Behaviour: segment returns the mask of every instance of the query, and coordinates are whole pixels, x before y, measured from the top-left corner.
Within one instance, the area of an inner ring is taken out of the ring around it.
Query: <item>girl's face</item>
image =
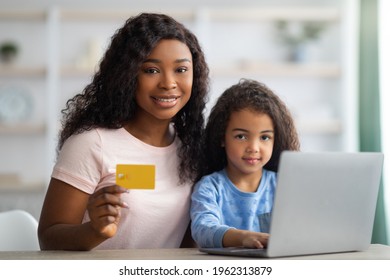
[[[223,145],[225,148],[227,159],[227,171],[229,175],[236,177],[260,172],[261,176],[263,166],[269,161],[272,155],[274,140],[274,127],[271,118],[266,114],[256,112],[248,109],[245,109],[240,111],[232,113],[226,129],[225,137]]]
[[[138,74],[138,86],[136,92],[136,100],[139,107],[138,118],[140,113],[144,116],[162,120],[170,120],[183,108],[190,98],[193,81],[193,64],[191,52],[185,44],[177,40],[161,40],[152,51],[143,63]]]

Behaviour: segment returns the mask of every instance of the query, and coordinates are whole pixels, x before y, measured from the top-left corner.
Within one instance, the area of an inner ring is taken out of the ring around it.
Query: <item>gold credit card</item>
[[[155,165],[148,165],[118,164],[116,167],[116,184],[125,188],[130,189],[155,189]]]

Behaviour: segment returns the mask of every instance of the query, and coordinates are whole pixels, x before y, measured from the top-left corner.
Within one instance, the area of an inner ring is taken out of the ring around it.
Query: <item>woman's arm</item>
[[[120,216],[121,207],[128,207],[121,201],[120,194],[127,191],[119,186],[111,186],[102,189],[92,195],[87,194],[68,184],[59,180],[53,178],[50,182],[42,209],[38,230],[38,234],[40,245],[42,250],[90,250],[109,238],[115,235]],[[88,211],[91,221],[82,224],[82,220],[86,211]]]
[[[197,245],[193,239],[191,235],[191,228],[190,224],[189,224],[186,231],[181,244],[180,247],[181,248],[196,248],[197,246]]]

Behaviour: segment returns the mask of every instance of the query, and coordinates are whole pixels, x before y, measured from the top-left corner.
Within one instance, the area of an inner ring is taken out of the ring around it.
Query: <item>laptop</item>
[[[384,155],[380,153],[360,152],[355,153],[337,152],[302,152],[284,151],[281,156],[278,172],[277,184],[270,224],[270,236],[267,248],[263,249],[252,249],[240,247],[218,248],[200,248],[199,251],[211,254],[252,257],[280,257],[358,251],[366,250],[370,246]]]

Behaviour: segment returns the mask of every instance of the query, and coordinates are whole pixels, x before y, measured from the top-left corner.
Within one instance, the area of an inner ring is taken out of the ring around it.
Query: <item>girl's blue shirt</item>
[[[222,240],[226,231],[231,228],[261,232],[269,232],[269,224],[274,198],[277,173],[263,169],[263,174],[258,188],[256,192],[242,192],[232,183],[228,177],[225,169],[222,170],[203,177],[200,181],[195,184],[193,193],[191,199],[191,225],[192,235],[199,247],[223,247]]]

